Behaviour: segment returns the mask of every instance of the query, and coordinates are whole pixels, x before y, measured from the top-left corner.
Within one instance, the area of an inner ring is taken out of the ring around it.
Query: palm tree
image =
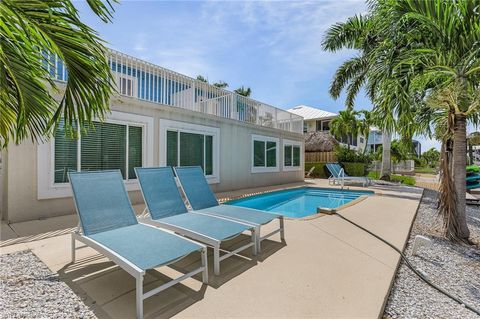
[[[447,131],[451,133],[451,138],[453,142],[453,170],[451,174],[455,195],[450,203],[442,203],[446,206],[454,208],[448,216],[454,223],[448,236],[452,239],[468,240],[469,232],[466,220],[466,172],[467,146],[466,129],[468,118],[478,123],[480,112],[479,84],[480,80],[480,25],[478,21],[478,2],[473,0],[459,1],[422,1],[404,0],[390,2],[387,10],[398,23],[392,24],[390,28],[395,28],[397,32],[408,32],[411,41],[411,46],[404,49],[399,57],[397,70],[408,73],[412,80],[410,87],[414,86],[417,91],[426,92],[427,97],[432,96],[436,101],[438,106],[442,107],[447,118]],[[408,31],[403,26],[409,25]]]
[[[196,80],[200,81],[201,82],[208,83],[208,82],[207,78],[201,75],[197,75]]]
[[[377,123],[383,131],[382,164],[381,178],[388,180],[391,172],[390,148],[391,134],[395,127],[391,106],[396,100],[387,89],[389,79],[393,69],[393,64],[388,63],[388,57],[393,50],[392,45],[387,47],[384,40],[385,36],[383,30],[379,28],[382,17],[371,13],[366,15],[358,15],[348,18],[346,22],[337,23],[330,27],[325,36],[322,43],[323,49],[334,52],[344,49],[355,49],[359,51],[359,55],[347,60],[337,69],[330,87],[330,95],[337,100],[344,88],[347,94],[346,101],[347,108],[352,108],[356,97],[362,87],[365,87],[368,96],[374,105],[374,112],[382,114],[376,118],[382,119]]]
[[[50,0],[33,0],[27,1],[1,0],[0,8],[0,147],[6,147],[11,139],[17,144],[29,137],[37,141],[50,136],[53,128],[62,117],[69,126],[78,121],[80,126],[96,117],[102,118],[108,110],[110,97],[114,90],[111,71],[105,56],[106,50],[104,43],[95,31],[80,21],[79,14],[71,0],[58,1]],[[60,92],[58,85],[43,64],[52,62],[45,60],[45,54],[55,55],[63,61],[68,74],[66,86],[59,103],[52,97],[52,92]],[[105,22],[109,22],[113,11],[110,0],[89,0],[88,4],[94,13]]]
[[[223,81],[218,81],[220,82],[213,83],[214,86],[219,88],[224,89],[228,87],[228,83],[227,83]]]
[[[252,91],[250,87],[244,88],[246,87],[242,86],[241,87],[234,90],[234,92],[242,96],[249,97],[251,96]]]
[[[364,136],[365,140],[365,146],[363,150],[363,154],[364,152],[365,154],[367,147],[370,131],[370,127],[374,124],[373,113],[367,110],[362,110],[357,113],[362,116],[357,122],[358,129],[358,133]]]
[[[359,113],[348,107],[345,111],[340,111],[338,115],[331,121],[330,126],[330,131],[332,135],[338,139],[343,139],[345,136],[347,140],[347,147],[349,150],[352,143],[352,138],[355,137],[359,130],[358,127],[358,122],[356,116]]]

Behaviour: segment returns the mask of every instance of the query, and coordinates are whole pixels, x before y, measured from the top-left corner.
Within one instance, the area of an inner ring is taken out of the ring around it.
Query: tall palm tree
[[[376,112],[382,111],[383,115],[377,117],[382,120],[377,123],[383,131],[382,164],[381,179],[389,179],[391,171],[390,149],[391,137],[395,122],[391,111],[391,105],[395,100],[387,89],[387,82],[393,69],[393,65],[389,63],[387,57],[393,49],[391,44],[387,48],[384,44],[385,35],[380,25],[381,16],[370,13],[365,15],[357,15],[349,18],[344,22],[334,24],[325,34],[322,44],[323,49],[334,52],[347,48],[357,50],[359,55],[347,60],[337,69],[330,87],[330,93],[333,98],[338,98],[343,90],[347,92],[346,101],[347,108],[352,108],[356,97],[363,86],[366,90],[368,95],[374,106]]]
[[[373,113],[367,110],[362,110],[357,113],[362,116],[358,121],[357,119],[358,133],[365,137],[365,146],[363,150],[363,154],[364,152],[365,154],[367,147],[370,131],[370,127],[374,125],[374,122]]]
[[[250,87],[244,88],[246,87],[242,86],[241,87],[234,90],[234,92],[242,96],[249,97],[251,96],[252,91]]]
[[[480,100],[479,96],[480,82],[480,45],[479,2],[474,0],[456,1],[445,1],[439,0],[427,1],[403,0],[401,1],[390,1],[385,9],[397,23],[390,25],[398,32],[408,32],[410,39],[411,45],[403,50],[399,57],[397,69],[398,73],[407,72],[412,79],[410,87],[415,86],[416,90],[426,92],[427,96],[434,96],[440,106],[444,107],[447,127],[453,141],[453,169],[451,173],[454,189],[454,206],[450,202],[448,207],[454,207],[452,219],[457,226],[452,227],[451,239],[468,240],[469,232],[466,220],[466,167],[467,151],[466,126],[469,118],[477,122],[480,115]],[[404,29],[405,24],[409,26],[408,30]],[[400,114],[406,111],[399,109]]]
[[[331,121],[330,126],[330,133],[338,139],[342,139],[346,137],[347,143],[347,147],[349,150],[352,143],[352,138],[356,136],[359,130],[358,127],[358,122],[356,116],[359,113],[348,107],[345,111],[340,111],[338,115]]]
[[[6,147],[11,139],[17,144],[29,137],[36,141],[45,137],[49,138],[53,128],[63,116],[67,125],[77,121],[82,125],[96,117],[102,118],[109,107],[109,99],[114,90],[111,71],[105,56],[106,48],[96,32],[81,21],[78,13],[71,0],[1,0],[0,6],[0,147]],[[68,74],[68,79],[59,104],[52,95],[60,89],[43,63],[52,63],[45,59],[45,54],[55,55],[63,61]],[[106,23],[110,21],[113,10],[111,0],[88,0],[88,4],[93,12]]]

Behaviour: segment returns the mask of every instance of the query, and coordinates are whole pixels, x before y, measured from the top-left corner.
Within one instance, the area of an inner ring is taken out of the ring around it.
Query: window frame
[[[159,160],[160,166],[167,166],[167,131],[174,131],[178,132],[177,137],[177,164],[180,164],[180,132],[204,135],[204,149],[203,160],[206,161],[206,154],[205,150],[206,146],[206,140],[205,136],[212,136],[212,175],[205,175],[208,183],[211,184],[220,183],[220,129],[216,127],[188,123],[179,121],[160,119],[159,122],[160,131],[159,136]]]
[[[303,170],[304,156],[303,148],[303,144],[302,142],[285,139],[283,139],[282,148],[282,161],[283,171],[298,171]],[[300,149],[300,165],[298,166],[293,166],[293,148],[295,147],[299,147]],[[289,166],[285,165],[285,147],[287,146],[291,146],[292,148],[291,157],[291,161],[292,165]]]
[[[55,139],[53,138],[47,143],[39,144],[37,150],[37,199],[43,199],[72,197],[71,187],[69,183],[55,183],[55,176],[54,172],[55,166]],[[153,166],[153,142],[154,122],[153,117],[115,111],[110,112],[103,122],[123,125],[142,126],[142,166]],[[135,191],[140,189],[137,179],[128,179],[128,169],[126,173],[127,178],[124,182],[127,191]],[[81,142],[78,138],[77,157],[77,170],[81,164]],[[125,165],[128,168],[128,158]],[[101,122],[98,118],[93,120]],[[128,141],[126,146],[128,150]]]
[[[279,172],[279,159],[280,151],[279,153],[280,143],[280,139],[278,138],[267,136],[252,134],[251,137],[251,155],[250,153],[251,161],[251,173],[258,173],[275,172]],[[265,142],[265,156],[264,160],[265,166],[254,166],[254,142],[256,141]],[[275,142],[276,144],[275,157],[276,155],[276,166],[268,167],[267,164],[267,142]]]

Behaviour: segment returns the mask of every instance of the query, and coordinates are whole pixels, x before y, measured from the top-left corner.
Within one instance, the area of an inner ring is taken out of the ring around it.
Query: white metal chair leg
[[[71,262],[74,263],[76,258],[75,249],[76,251],[75,242],[74,234],[71,234]]]
[[[284,224],[284,220],[283,216],[279,218],[280,235],[281,241],[285,241],[285,237]]]
[[[202,265],[204,269],[202,273],[202,280],[204,284],[208,284],[208,262],[207,247],[206,247],[202,249],[201,256]]]
[[[138,319],[142,319],[143,317],[143,275],[140,275],[140,276],[136,278],[136,318]]]
[[[214,246],[214,273],[217,277],[220,273],[220,245],[219,243]]]
[[[255,256],[257,255],[260,244],[260,226],[258,226],[251,230],[251,239],[253,244],[252,247],[252,252],[253,256]]]

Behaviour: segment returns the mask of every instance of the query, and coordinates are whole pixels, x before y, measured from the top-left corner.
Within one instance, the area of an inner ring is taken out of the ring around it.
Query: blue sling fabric
[[[202,250],[201,246],[169,233],[143,224],[137,224],[129,226],[94,234],[88,237],[94,240],[112,250],[138,267],[143,270],[155,268],[167,264],[188,254],[195,251]]]
[[[143,195],[152,219],[158,219],[179,214],[188,213],[184,203],[175,181],[172,169],[169,167],[155,167],[151,168],[134,168],[141,187]]]
[[[193,167],[176,167],[175,170],[178,177],[180,181],[190,204],[194,210],[198,210],[210,207],[217,206],[218,202],[210,188],[206,180],[202,169],[198,166]]]
[[[68,173],[76,205],[84,235],[88,236],[94,234],[123,227],[137,224],[137,220],[125,189],[120,171],[114,171],[84,172],[70,172]]]

